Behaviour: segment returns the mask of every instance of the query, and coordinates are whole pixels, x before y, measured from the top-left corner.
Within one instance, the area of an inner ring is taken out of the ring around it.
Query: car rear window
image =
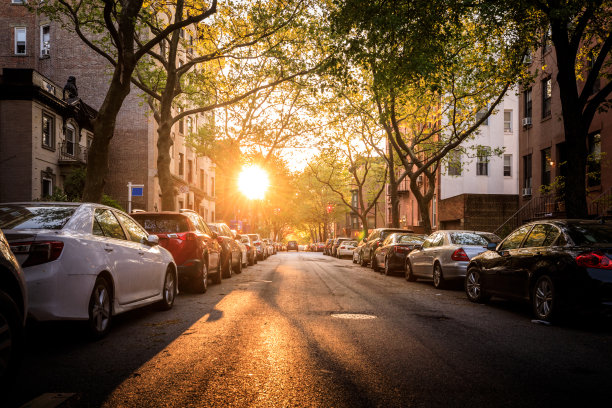
[[[568,223],[567,227],[570,236],[576,245],[610,244],[612,244],[612,224],[586,224]]]
[[[132,217],[144,227],[147,232],[155,234],[158,233],[174,233],[190,231],[190,226],[183,215],[146,215],[132,214]]]
[[[494,241],[494,238],[488,234],[480,234],[469,232],[453,232],[449,234],[452,243],[458,245],[471,245],[486,246],[490,242],[500,242],[497,240]]]
[[[0,229],[51,229],[55,230],[62,229],[74,213],[77,207],[73,206],[57,206],[35,205],[5,205],[0,207]]]
[[[402,236],[398,237],[398,242],[404,244],[417,244],[415,245],[421,244],[424,242],[424,238],[414,235],[400,235]]]

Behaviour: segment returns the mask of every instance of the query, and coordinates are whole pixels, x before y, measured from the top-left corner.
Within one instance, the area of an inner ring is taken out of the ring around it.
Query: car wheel
[[[110,286],[106,279],[102,277],[98,277],[95,282],[89,302],[88,312],[89,318],[88,323],[89,331],[94,339],[98,339],[104,337],[110,329],[112,314],[112,298],[110,290]]]
[[[377,259],[374,253],[372,256],[371,262],[371,266],[373,270],[373,271],[378,272],[380,268],[378,266]]]
[[[481,281],[481,277],[480,270],[475,267],[471,267],[467,272],[464,284],[464,288],[468,299],[472,302],[479,303],[483,303],[487,302],[490,298],[483,290]]]
[[[352,257],[352,261],[353,263],[357,263],[357,261],[355,257],[355,254],[353,254]]]
[[[251,266],[255,264],[256,262],[255,255],[253,254],[252,256],[248,258],[248,265]]]
[[[1,290],[0,293],[0,389],[9,388],[10,384],[14,382],[17,376],[17,372],[23,355],[24,347],[24,338],[23,317],[13,299]]]
[[[533,309],[534,314],[537,319],[551,322],[556,321],[559,315],[559,297],[555,286],[551,278],[547,275],[541,275],[534,286],[532,295]]]
[[[365,266],[364,267],[368,265],[368,263],[364,258],[363,254],[361,254],[359,255],[360,259],[359,262],[361,266]]]
[[[435,288],[438,289],[444,289],[446,285],[446,283],[443,274],[442,269],[439,263],[435,263],[434,265],[433,276],[433,283]]]
[[[217,270],[212,279],[214,284],[221,284],[222,282],[223,275],[220,262],[219,264],[218,262]]]
[[[177,291],[176,277],[172,269],[168,267],[164,281],[164,285],[162,289],[162,299],[159,303],[161,310],[170,310],[173,306]]]
[[[224,279],[231,278],[232,274],[233,265],[233,261],[230,252],[230,254],[226,263],[226,265],[223,269],[223,277]]]
[[[417,279],[413,272],[412,266],[410,261],[407,258],[405,266],[405,277],[407,281],[411,282],[415,282]]]
[[[241,255],[240,262],[239,260],[238,265],[236,269],[235,268],[235,273],[238,274],[242,273],[243,264],[242,263],[242,257]]]
[[[390,269],[389,260],[387,256],[385,259],[384,269],[383,272],[385,276],[388,276],[390,273],[391,272]]]
[[[196,277],[196,280],[194,286],[195,291],[199,293],[204,293],[207,291],[208,279],[208,270],[207,263],[202,259],[200,270]]]

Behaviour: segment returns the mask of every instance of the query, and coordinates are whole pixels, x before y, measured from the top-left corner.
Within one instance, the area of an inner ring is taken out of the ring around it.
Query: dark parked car
[[[260,237],[259,234],[247,234],[251,239],[252,242],[255,247],[257,260],[262,260],[266,259],[267,250],[266,252],[265,249],[263,242]]]
[[[324,250],[323,251],[324,255],[331,255],[331,250],[333,243],[334,239],[328,239],[325,244]]]
[[[497,245],[489,244],[489,250],[473,258],[470,262],[465,280],[465,291],[469,300],[475,302],[487,302],[492,295],[530,302],[535,316],[539,320],[553,321],[578,308],[589,308],[593,306],[612,305],[612,225],[590,220],[549,220],[528,223],[515,230]]]
[[[396,271],[400,271],[404,274],[407,255],[416,247],[419,247],[424,241],[424,237],[420,235],[408,233],[393,233],[386,238],[379,247],[375,250],[373,262],[373,266],[374,270],[381,269],[381,272],[388,275]],[[380,267],[382,264],[382,270]]]
[[[216,238],[216,234],[211,231],[203,220],[195,211],[187,210],[182,210],[178,212],[141,212],[133,213],[132,216],[138,223],[142,225],[149,234],[156,234],[159,238],[159,244],[170,252],[173,256],[178,268],[179,287],[182,289],[188,287],[203,294],[207,289],[207,280],[210,274],[214,283],[221,283],[220,257],[221,247]]]
[[[24,349],[24,333],[25,319],[27,315],[27,295],[26,284],[23,272],[1,230],[0,232],[0,391],[10,387],[16,378],[18,369],[21,361]]]
[[[413,233],[413,231],[404,229],[382,228],[377,228],[372,231],[368,237],[363,239],[364,244],[360,250],[360,257],[359,262],[362,266],[366,266],[372,262],[374,252],[390,234],[397,232],[406,233]]]
[[[218,240],[221,245],[221,267],[223,274],[223,278],[230,278],[233,273],[242,273],[242,253],[240,248],[236,242],[234,236],[229,227],[224,223],[208,223],[209,228],[218,235]]]
[[[299,251],[299,247],[298,246],[297,241],[288,241],[287,246],[287,251],[293,250],[298,251]]]

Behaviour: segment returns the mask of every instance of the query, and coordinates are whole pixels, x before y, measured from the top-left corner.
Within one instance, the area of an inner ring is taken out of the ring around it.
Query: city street
[[[160,313],[152,306],[115,317],[110,335],[97,342],[88,341],[79,324],[62,322],[29,328],[26,355],[18,381],[8,406],[16,408],[38,397],[40,401],[56,400],[62,407],[291,407],[463,407],[608,406],[612,397],[612,320],[600,316],[558,327],[532,322],[529,307],[494,298],[488,306],[468,302],[460,285],[445,291],[434,289],[430,281],[407,282],[402,276],[384,276],[350,261],[308,252],[281,252],[216,285],[210,285],[206,294],[180,293],[172,310]]]

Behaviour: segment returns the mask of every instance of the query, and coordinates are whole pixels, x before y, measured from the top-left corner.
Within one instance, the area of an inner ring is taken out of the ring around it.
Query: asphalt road
[[[532,323],[528,307],[494,299],[488,306],[469,303],[460,287],[442,292],[425,281],[409,283],[400,276],[384,276],[350,262],[313,253],[293,252],[274,256],[209,289],[205,295],[181,294],[171,311],[159,312],[152,307],[117,316],[110,334],[98,342],[87,341],[79,324],[47,324],[30,327],[26,359],[13,394],[0,400],[0,406],[42,406],[43,401],[66,407],[497,407],[610,406],[612,399],[612,319],[598,316],[557,327]]]

